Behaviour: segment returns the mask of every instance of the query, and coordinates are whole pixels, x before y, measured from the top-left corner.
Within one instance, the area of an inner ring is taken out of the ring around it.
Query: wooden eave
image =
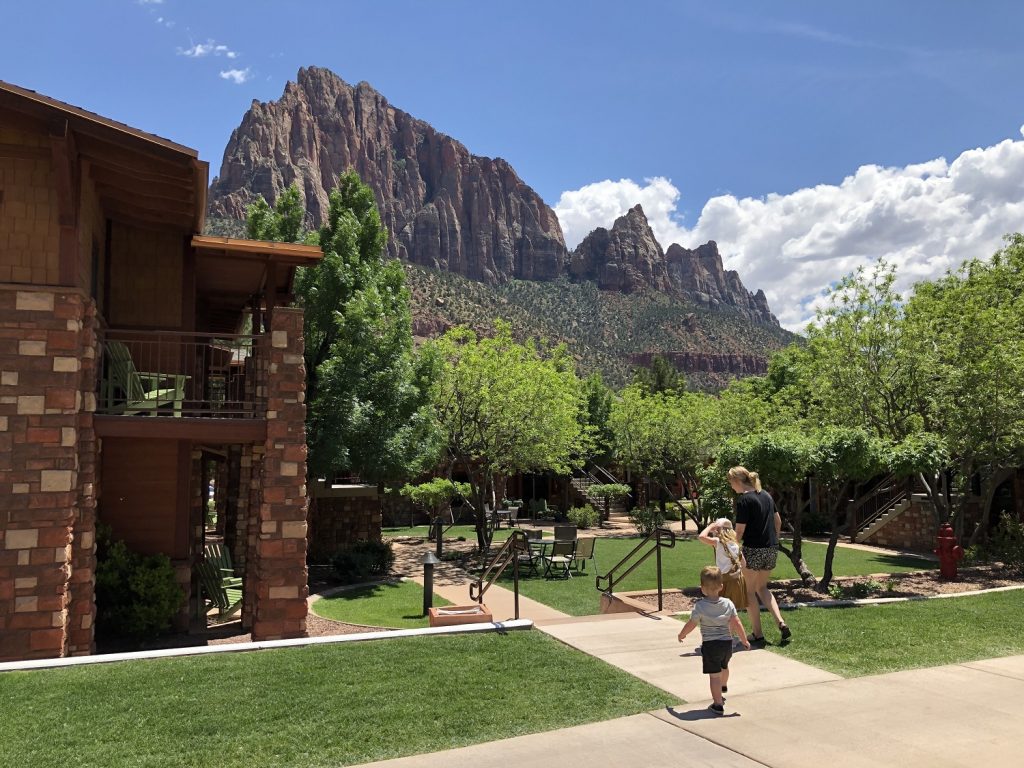
[[[199,255],[217,255],[227,258],[235,257],[260,259],[273,262],[285,266],[313,266],[323,257],[322,250],[317,246],[269,241],[261,241],[215,236],[195,235],[192,239],[192,245]]]
[[[87,163],[103,211],[111,219],[135,226],[171,229],[186,232],[199,232],[204,224],[208,181],[208,164],[199,160],[196,150],[24,88],[0,81],[0,123],[49,135],[56,150],[67,151],[59,142],[69,140],[73,155],[69,158],[70,164]]]

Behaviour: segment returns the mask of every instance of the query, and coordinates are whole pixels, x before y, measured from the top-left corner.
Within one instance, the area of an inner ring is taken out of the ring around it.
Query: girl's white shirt
[[[718,539],[715,547],[716,561],[716,565],[723,574],[730,573],[734,568],[733,561],[726,551],[726,547],[730,550],[738,564],[740,560],[740,546],[735,542],[731,542],[727,544]]]

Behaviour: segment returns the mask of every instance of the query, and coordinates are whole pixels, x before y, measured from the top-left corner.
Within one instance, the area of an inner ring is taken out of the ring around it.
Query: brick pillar
[[[79,415],[77,436],[67,429],[62,432],[62,442],[68,442],[77,437],[79,460],[78,485],[78,514],[73,527],[72,564],[70,583],[71,596],[68,621],[68,655],[89,655],[95,651],[94,632],[95,619],[96,513],[98,493],[98,466],[100,446],[94,430],[93,415],[96,405],[95,399],[97,370],[97,321],[95,303],[90,300],[85,307],[82,325],[81,389],[83,393],[83,409]]]
[[[244,565],[244,580],[242,623],[244,629],[251,630],[253,626],[256,602],[257,578],[255,565],[259,532],[259,523],[258,519],[261,502],[261,482],[264,450],[265,446],[261,444],[244,447],[241,463],[241,485],[239,501],[239,537],[243,544],[240,548],[244,554],[240,562]]]
[[[73,528],[78,521],[78,506],[83,489],[79,477],[80,413],[83,407],[82,364],[87,352],[83,322],[88,301],[77,292],[0,285],[0,660],[58,657],[68,652],[69,604],[72,598]],[[85,569],[91,559],[84,550],[78,560]],[[82,641],[76,636],[76,650]],[[83,605],[88,601],[86,587]]]
[[[272,316],[270,332],[263,338],[261,347],[266,403],[267,435],[264,451],[254,560],[251,567],[255,599],[252,633],[254,641],[305,636],[308,591],[306,562],[307,530],[305,415],[305,372],[303,356],[303,313],[300,309],[276,308]]]

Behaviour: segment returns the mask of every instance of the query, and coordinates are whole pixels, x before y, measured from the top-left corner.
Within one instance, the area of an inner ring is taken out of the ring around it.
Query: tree
[[[372,482],[407,476],[420,470],[437,456],[437,433],[430,411],[430,388],[437,371],[437,359],[413,353],[408,291],[400,262],[384,259],[386,236],[371,190],[351,170],[341,175],[338,185],[330,194],[327,220],[318,233],[305,239],[318,241],[325,255],[316,267],[299,269],[295,281],[296,302],[304,309],[308,461],[311,472],[322,475],[349,470]],[[305,217],[298,189],[292,186],[282,194],[272,210],[261,197],[249,208],[247,223],[249,237],[294,242],[300,240]]]
[[[609,421],[611,413],[613,394],[604,382],[600,372],[595,372],[583,380],[584,396],[586,401],[585,416],[585,422],[590,428],[592,436],[592,450],[589,458],[595,461],[602,461],[607,459],[611,451],[614,438],[610,430]]]
[[[961,502],[954,520],[962,532],[964,504],[972,477],[980,478],[984,513],[971,535],[971,544],[988,531],[987,513],[999,478],[1011,467],[1019,466],[1024,458],[1024,390],[1019,383],[1024,379],[1024,293],[1024,236],[1016,234],[1007,238],[1007,245],[989,261],[973,260],[939,281],[918,285],[906,313],[919,343],[917,353],[929,370],[927,397],[929,424],[942,438],[958,471]]]
[[[654,355],[650,367],[639,367],[633,370],[633,383],[641,386],[648,392],[653,394],[660,393],[685,391],[686,385],[685,377],[669,360],[662,356]]]
[[[432,541],[435,536],[435,523],[451,505],[451,500],[456,496],[467,497],[471,491],[469,483],[455,482],[446,478],[433,478],[432,480],[418,484],[406,484],[401,488],[400,493],[427,510],[431,517],[430,529],[428,537]]]
[[[458,327],[430,345],[443,363],[435,392],[435,409],[451,466],[462,465],[469,476],[475,508],[478,544],[482,552],[489,547],[489,532],[484,512],[484,503],[492,503],[497,476],[526,471],[551,471],[566,473],[581,465],[590,448],[590,431],[585,425],[583,387],[562,347],[544,350],[534,343],[517,344],[512,338],[509,324],[497,320],[493,338],[479,338],[470,330]]]

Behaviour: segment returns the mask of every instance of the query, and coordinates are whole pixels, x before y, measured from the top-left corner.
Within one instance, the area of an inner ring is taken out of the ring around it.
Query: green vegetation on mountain
[[[449,272],[405,264],[407,280],[411,293],[414,334],[429,338],[457,325],[466,325],[480,332],[491,333],[496,318],[509,322],[517,339],[533,337],[566,344],[582,376],[599,370],[608,383],[616,388],[630,381],[635,354],[693,353],[700,355],[752,356],[766,361],[769,354],[796,339],[795,335],[779,327],[753,323],[733,309],[709,309],[662,293],[650,292],[626,294],[599,290],[593,282],[574,283],[564,280],[545,282],[513,280],[496,286],[477,282]],[[706,372],[685,374],[691,388],[719,388],[737,374]]]

